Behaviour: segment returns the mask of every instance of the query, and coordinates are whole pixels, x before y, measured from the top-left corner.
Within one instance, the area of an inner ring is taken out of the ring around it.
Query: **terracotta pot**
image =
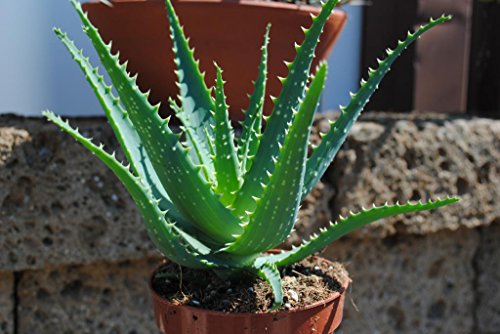
[[[283,61],[292,61],[295,55],[294,42],[301,43],[304,37],[300,26],[310,27],[311,22],[310,13],[319,13],[319,8],[314,6],[243,0],[237,1],[207,0],[182,0],[174,2],[174,6],[185,29],[186,34],[191,38],[190,45],[195,48],[195,56],[200,59],[202,71],[206,71],[206,81],[209,86],[213,85],[215,79],[214,60],[223,68],[226,85],[226,91],[233,119],[242,119],[241,109],[247,108],[249,100],[247,95],[253,91],[252,81],[257,78],[258,64],[260,60],[260,48],[267,23],[272,23],[269,53],[269,76],[267,93],[274,96],[279,94],[281,86],[277,76],[287,76],[287,69]],[[88,12],[92,22],[98,27],[105,40],[113,40],[113,51],[120,51],[122,61],[129,60],[129,70],[139,73],[139,83],[143,89],[152,89],[151,102],[167,101],[168,96],[177,96],[172,48],[163,0],[115,0],[112,8],[100,3],[90,2],[83,5],[84,9]],[[316,53],[315,67],[319,60],[327,58],[346,20],[346,13],[335,9],[326,25]],[[265,110],[268,115],[272,109],[272,104],[269,99],[266,103]],[[163,103],[164,112],[167,104]]]
[[[217,312],[189,306],[183,306],[175,305],[159,296],[152,287],[152,281],[153,275],[150,277],[150,290],[152,295],[156,322],[163,334],[232,334],[236,333],[247,334],[332,334],[340,324],[343,316],[343,308],[345,295],[349,282],[345,282],[341,292],[334,293],[329,298],[301,309],[264,313],[231,313]]]

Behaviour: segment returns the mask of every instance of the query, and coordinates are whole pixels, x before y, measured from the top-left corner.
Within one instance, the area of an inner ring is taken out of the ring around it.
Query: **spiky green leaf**
[[[371,209],[352,214],[348,218],[341,217],[337,223],[332,224],[318,235],[312,236],[311,239],[299,247],[287,252],[276,255],[272,255],[262,261],[270,261],[280,267],[295,263],[319,251],[336,240],[349,233],[366,225],[378,220],[400,214],[432,210],[458,202],[459,198],[449,198],[442,200],[430,201],[426,203],[421,203],[411,204],[413,203],[390,205],[386,205],[378,207],[375,206]]]
[[[130,78],[126,71],[126,65],[120,65],[118,55],[112,55],[110,45],[105,44],[94,27],[83,12],[80,4],[73,0],[72,1],[84,25],[84,30],[92,42],[118,93],[143,144],[161,183],[166,190],[174,204],[184,216],[192,222],[198,229],[217,242],[224,243],[233,240],[232,234],[240,234],[242,230],[237,220],[228,209],[220,203],[217,196],[211,189],[211,185],[201,175],[201,168],[196,167],[191,160],[188,152],[179,141],[178,135],[174,134],[168,125],[168,121],[162,120],[158,114],[158,108],[151,106],[147,99],[147,95],[141,92],[134,78]]]
[[[191,139],[188,139],[191,143],[198,146],[198,149],[201,154],[201,159],[195,162],[206,166],[212,180],[214,169],[209,153],[209,147],[210,141],[213,136],[212,127],[215,122],[211,113],[214,109],[214,104],[208,89],[204,80],[204,76],[199,69],[199,64],[194,57],[194,50],[189,47],[189,44],[179,20],[170,0],[165,1],[170,30],[170,35],[173,43],[174,61],[177,67],[176,73],[178,80],[177,84],[179,88],[179,96],[182,106],[182,112],[178,114],[185,127],[191,129]]]
[[[63,130],[69,134],[95,155],[110,169],[111,169],[123,184],[131,195],[144,219],[146,225],[150,236],[160,251],[173,261],[180,264],[191,268],[202,269],[211,267],[214,265],[203,260],[199,255],[209,250],[200,243],[193,243],[191,239],[182,238],[183,236],[172,222],[168,221],[163,211],[159,208],[157,200],[153,197],[149,187],[138,177],[134,176],[129,170],[115,159],[114,156],[105,152],[102,146],[97,146],[74,129],[66,122],[59,117],[50,112],[44,112],[44,116],[49,120],[57,125]]]
[[[193,159],[193,161],[202,162],[199,166],[200,166],[204,176],[205,176],[205,179],[211,183],[215,183],[215,174],[213,170],[209,170],[206,166],[212,166],[212,161],[210,161],[210,165],[203,163],[207,156],[208,156],[207,152],[203,152],[203,147],[198,144],[198,140],[197,136],[189,126],[184,125],[180,127],[184,133],[186,137],[186,144],[190,149],[190,155]],[[184,123],[185,122],[182,109],[173,99],[169,98],[169,103],[170,107],[174,112],[177,117]]]
[[[163,210],[167,210],[170,218],[179,222],[183,228],[188,229],[187,222],[174,206],[160,182],[140,141],[139,137],[130,120],[127,113],[122,107],[118,98],[112,93],[111,87],[106,85],[103,77],[99,74],[98,69],[92,66],[88,58],[83,55],[83,51],[77,48],[73,41],[68,38],[67,34],[56,28],[54,32],[61,41],[75,61],[79,65],[100,103],[127,159],[136,175],[141,177],[148,183],[152,190],[155,198],[161,199],[160,206]]]
[[[216,175],[217,183],[216,192],[221,195],[220,200],[224,205],[229,205],[233,200],[240,186],[240,174],[239,163],[234,142],[234,133],[229,118],[229,112],[224,91],[224,83],[220,67],[215,64],[217,73],[215,89],[215,111],[214,115],[215,123],[215,152],[214,163],[216,171]]]
[[[250,214],[250,221],[244,228],[244,233],[240,236],[225,249],[226,252],[245,255],[268,250],[282,243],[290,233],[294,225],[300,202],[309,138],[315,111],[319,103],[326,78],[327,67],[326,63],[322,63],[319,67],[297,114],[286,136],[284,144],[281,150],[272,175],[268,184],[263,187],[263,197],[256,200],[256,211]]]
[[[258,73],[258,77],[255,83],[255,88],[253,93],[250,98],[250,102],[249,107],[245,113],[245,118],[242,124],[242,133],[238,141],[239,153],[241,164],[241,173],[244,175],[250,168],[259,146],[261,133],[263,110],[265,98],[267,75],[268,47],[269,41],[269,36],[271,25],[268,24],[265,35],[263,44],[261,49],[262,51],[261,61],[259,65]]]
[[[443,16],[435,20],[431,20],[428,24],[419,28],[414,34],[409,33],[405,41],[399,41],[397,47],[393,50],[388,50],[386,59],[379,62],[379,66],[377,70],[370,70],[369,77],[366,82],[362,81],[360,90],[355,94],[352,95],[351,101],[346,108],[342,108],[339,118],[332,124],[329,132],[323,138],[321,143],[313,152],[307,163],[307,167],[304,190],[303,191],[303,198],[308,194],[320,179],[327,169],[331,162],[346,139],[347,135],[350,130],[381,81],[388,72],[391,66],[394,62],[405,49],[427,31],[435,26],[450,20],[451,16]]]
[[[283,86],[279,98],[274,101],[275,105],[266,127],[254,161],[250,170],[245,176],[243,185],[233,205],[236,215],[243,215],[245,210],[255,211],[255,203],[252,198],[262,196],[262,189],[260,185],[268,183],[268,172],[273,171],[274,167],[273,159],[278,157],[280,147],[284,141],[288,123],[293,119],[293,110],[297,110],[301,100],[304,98],[306,84],[310,74],[310,68],[314,55],[315,49],[324,26],[331,12],[339,0],[329,0],[323,6],[321,12],[317,17],[313,18],[313,22],[310,28],[305,30],[305,38],[302,44],[297,47],[297,54],[295,59],[289,67],[289,72],[287,77],[283,82]]]
[[[258,270],[258,275],[263,279],[270,284],[273,294],[274,298],[274,302],[270,310],[272,311],[278,309],[282,306],[283,302],[283,291],[282,282],[279,271],[276,266],[270,263],[264,263]]]
[[[215,172],[212,160],[211,160],[209,151],[207,151],[208,146],[202,143],[198,135],[189,124],[189,123],[183,110],[174,100],[170,98],[169,103],[171,109],[183,125],[180,127],[186,137],[184,144],[189,148],[189,154],[192,161],[196,164],[202,167],[202,171],[206,181],[212,184],[215,184]]]

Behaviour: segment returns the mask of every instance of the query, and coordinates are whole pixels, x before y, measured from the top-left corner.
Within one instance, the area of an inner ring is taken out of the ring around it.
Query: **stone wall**
[[[354,282],[349,289],[345,319],[339,333],[500,333],[500,270],[498,265],[500,254],[500,174],[500,121],[436,116],[371,114],[358,123],[321,184],[306,201],[301,212],[301,221],[288,243],[294,243],[342,213],[375,203],[402,201],[457,194],[462,197],[461,203],[435,212],[391,219],[372,225],[337,242],[324,251],[325,256],[346,263]],[[110,172],[70,138],[42,120],[0,116],[0,334],[49,333],[155,333],[146,281],[148,273],[161,260],[148,239],[136,210],[128,195]],[[110,150],[117,148],[111,132],[103,119],[74,119],[73,123],[97,141],[103,141]],[[326,115],[316,121],[316,130],[327,129]]]

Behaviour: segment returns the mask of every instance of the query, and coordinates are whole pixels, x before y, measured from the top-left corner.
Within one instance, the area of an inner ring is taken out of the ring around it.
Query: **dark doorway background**
[[[384,56],[383,50],[394,47],[395,41],[404,37],[407,30],[427,21],[430,16],[435,17],[444,13],[452,14],[454,18],[450,23],[436,28],[429,32],[405,53],[403,57],[396,62],[369,104],[366,110],[408,112],[412,111],[425,112],[442,112],[463,113],[496,118],[500,117],[500,0],[373,0],[364,7],[364,16],[362,62],[362,70],[364,74],[368,67],[376,67],[376,58]]]

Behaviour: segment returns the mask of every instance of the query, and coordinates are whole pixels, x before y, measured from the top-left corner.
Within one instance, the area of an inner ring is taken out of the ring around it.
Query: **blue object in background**
[[[326,84],[320,109],[322,111],[339,110],[339,105],[347,105],[350,100],[349,92],[353,92],[358,91],[361,77],[360,65],[361,61],[362,25],[363,7],[358,5],[346,5],[341,8],[348,13],[348,17],[347,22],[342,33],[335,46],[328,62],[329,68],[328,78]]]
[[[0,112],[14,113],[27,116],[40,116],[41,111],[47,109],[66,116],[89,116],[104,115],[92,90],[77,66],[52,31],[53,26],[59,27],[73,39],[79,48],[83,48],[93,64],[98,65],[98,59],[89,41],[81,30],[81,25],[69,1],[52,1],[17,0],[13,1],[0,1],[0,74]],[[359,72],[362,16],[362,8],[358,6],[346,6],[342,8],[349,14],[345,28],[334,49],[329,62],[330,71],[322,103],[321,110],[338,110],[338,105],[347,103],[349,99],[349,92],[357,89],[360,77]]]
[[[82,31],[80,22],[74,10],[69,1],[49,1],[23,0],[7,1],[0,1],[0,74],[0,112],[13,112],[17,114],[28,116],[41,116],[41,111],[48,109],[63,115],[103,115],[99,104],[81,72],[53,32],[52,27],[56,26],[67,32],[79,47],[83,48],[94,64],[98,64],[97,57]]]

